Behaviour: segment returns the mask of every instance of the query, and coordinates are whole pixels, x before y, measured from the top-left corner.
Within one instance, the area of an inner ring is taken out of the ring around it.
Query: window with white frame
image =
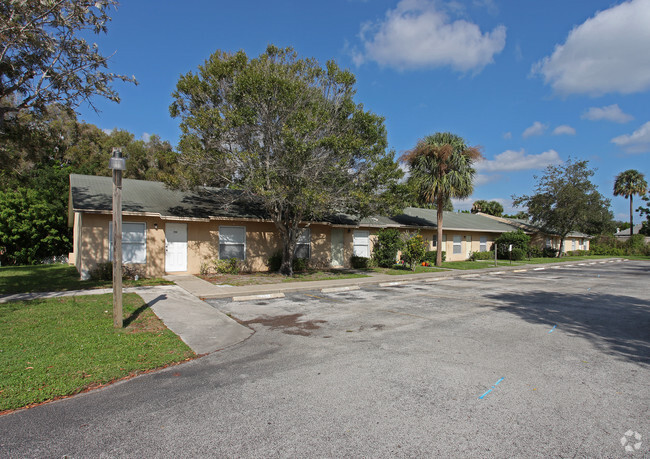
[[[576,239],[573,239],[572,242],[572,250],[576,251],[574,250],[576,250],[576,246],[577,242]]]
[[[552,246],[552,242],[551,238],[546,238],[545,245],[547,248],[551,248]]]
[[[480,242],[479,251],[482,252],[487,252],[487,236],[480,236]]]
[[[447,238],[446,234],[443,234],[442,241],[442,251],[445,252],[446,252]]]
[[[235,258],[241,260],[245,260],[246,246],[246,231],[245,227],[233,226],[219,226],[219,259],[226,259]]]
[[[138,222],[122,222],[122,262],[125,264],[142,264],[146,263],[146,224]],[[113,225],[111,221],[109,225],[109,260],[113,260]]]
[[[369,231],[355,230],[353,234],[353,252],[354,256],[369,258],[370,257],[369,236]]]
[[[311,254],[310,245],[311,247],[310,240],[311,242],[310,228],[303,228],[299,234],[297,239],[295,253],[295,257],[298,258],[309,259]]]
[[[458,235],[454,235],[453,238],[453,254],[461,254],[462,252],[462,236]]]

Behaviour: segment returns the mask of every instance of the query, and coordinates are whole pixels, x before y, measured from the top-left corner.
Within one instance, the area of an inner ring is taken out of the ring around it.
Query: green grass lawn
[[[369,275],[362,273],[346,270],[306,270],[308,271],[294,273],[293,277],[288,277],[276,272],[265,272],[230,274],[210,274],[198,276],[203,279],[218,285],[227,285],[238,286],[268,284],[276,283],[310,281],[318,281],[369,277]]]
[[[35,292],[75,290],[112,287],[112,281],[95,281],[89,280],[81,281],[75,267],[63,264],[45,265],[7,266],[0,267],[0,294],[26,293]],[[122,283],[126,287],[170,284],[174,283],[158,278],[153,279],[127,280]]]
[[[123,303],[125,329],[114,330],[112,315],[112,294],[100,295],[71,297],[0,304],[0,411],[14,409],[72,394],[144,371],[193,358],[194,352],[161,322],[138,295],[125,293]]]

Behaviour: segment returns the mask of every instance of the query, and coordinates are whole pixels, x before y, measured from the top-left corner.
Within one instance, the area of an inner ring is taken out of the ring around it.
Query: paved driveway
[[[628,262],[616,264],[579,266],[443,280],[434,282],[325,294],[318,292],[295,293],[283,299],[248,302],[211,301],[212,305],[248,324],[257,332],[244,343],[193,362],[80,396],[0,418],[0,457],[168,456],[263,457],[509,457],[545,456],[560,457],[649,457],[650,449],[650,262]],[[634,450],[626,454],[621,439]]]

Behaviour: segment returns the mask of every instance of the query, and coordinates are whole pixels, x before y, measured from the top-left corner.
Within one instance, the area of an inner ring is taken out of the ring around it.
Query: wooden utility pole
[[[122,150],[114,147],[112,151],[113,155],[109,163],[109,168],[112,169],[113,185],[113,228],[112,235],[113,257],[113,308],[114,328],[123,328],[122,286],[122,172],[126,167],[125,160],[122,156]]]

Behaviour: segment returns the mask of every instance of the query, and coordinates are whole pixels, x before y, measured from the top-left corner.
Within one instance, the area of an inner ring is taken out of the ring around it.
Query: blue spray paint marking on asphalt
[[[478,399],[482,400],[485,397],[494,389],[498,386],[500,382],[501,382],[506,378],[502,377],[490,388],[492,389],[487,390],[485,393],[478,397]]]
[[[492,389],[489,389],[489,390],[485,392],[485,393],[480,396],[479,395],[479,399],[483,399],[486,396],[491,392],[492,392]]]
[[[552,333],[555,329],[557,326],[558,325],[554,325],[550,331],[547,333]]]

